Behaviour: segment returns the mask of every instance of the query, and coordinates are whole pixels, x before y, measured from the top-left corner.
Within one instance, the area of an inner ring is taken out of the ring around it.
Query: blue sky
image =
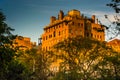
[[[33,41],[37,42],[38,40],[38,39],[43,32],[43,27],[49,24],[51,15],[52,16],[57,16],[59,12],[59,10],[63,10],[63,11],[66,15],[68,11],[73,9],[77,9],[78,10],[83,14],[86,16],[91,17],[91,15],[95,14],[103,24],[107,24],[107,22],[104,17],[105,13],[106,14],[110,15],[115,12],[110,8],[106,6],[106,4],[111,2],[111,0],[0,0],[0,9],[2,9],[2,11],[6,16],[7,24],[11,27],[15,29],[14,34],[17,34],[23,36],[32,38],[31,39],[31,41]]]

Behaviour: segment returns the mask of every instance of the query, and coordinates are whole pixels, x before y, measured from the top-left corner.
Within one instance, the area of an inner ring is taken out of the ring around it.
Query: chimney
[[[94,24],[95,22],[95,15],[92,15],[92,20]]]
[[[98,24],[98,19],[96,19],[96,24]]]
[[[50,23],[54,23],[52,22],[56,21],[56,17],[55,16],[51,16],[50,21]]]
[[[64,13],[61,9],[58,15],[58,20],[62,20],[64,17]]]

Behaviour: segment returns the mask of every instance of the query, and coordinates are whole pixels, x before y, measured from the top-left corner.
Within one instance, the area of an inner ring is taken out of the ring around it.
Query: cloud
[[[109,30],[106,30],[105,33],[106,36],[105,37],[106,41],[108,41],[115,38],[119,38],[120,40],[120,35],[116,36],[117,32],[118,34],[118,30],[116,30],[116,28],[114,24],[111,23],[114,21],[115,21],[115,16],[118,16],[118,19],[120,19],[120,15],[115,13],[116,12],[112,12],[100,11],[81,11],[86,15],[87,15],[91,17],[92,15],[96,15],[96,19],[97,17],[99,21],[104,25],[105,25],[109,27],[110,26]],[[108,19],[105,18],[105,15],[107,15]]]
[[[98,19],[102,24],[107,25],[112,24],[109,22],[115,21],[115,20],[114,16],[117,15],[113,12],[109,12],[101,11],[82,11],[83,13],[84,14],[89,16],[96,15],[96,19],[97,17]],[[105,15],[107,15],[109,19],[109,20],[105,18]]]

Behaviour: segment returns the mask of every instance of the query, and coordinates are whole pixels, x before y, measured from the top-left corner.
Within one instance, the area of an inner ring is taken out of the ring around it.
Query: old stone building
[[[61,9],[58,15],[58,17],[52,16],[50,19],[50,24],[48,24],[48,25],[44,27],[44,32],[41,37],[42,41],[42,49],[46,51],[46,50],[50,50],[52,46],[56,44],[61,41],[70,37],[82,36],[85,37],[93,38],[100,41],[104,41],[105,39],[105,35],[104,31],[105,31],[103,26],[102,25],[98,23],[98,19],[96,19],[95,15],[91,15],[93,16],[90,18],[88,18],[82,14],[81,13],[80,11],[74,9],[69,11],[68,11],[67,15],[64,15],[64,13]]]
[[[20,50],[25,50],[33,48],[33,47],[37,45],[36,44],[35,42],[31,42],[30,38],[28,37],[18,36],[18,38],[17,36],[15,40],[14,38],[13,44],[14,42],[14,47],[19,47]]]
[[[119,39],[115,39],[110,41],[106,44],[114,50],[118,52],[120,52],[120,40]]]

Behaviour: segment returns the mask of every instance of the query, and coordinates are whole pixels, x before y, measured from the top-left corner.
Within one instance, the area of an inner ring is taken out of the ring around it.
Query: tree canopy
[[[120,74],[118,73],[112,73],[118,71],[120,65],[119,64],[119,60],[120,58],[116,57],[116,54],[119,55],[118,53],[113,51],[110,47],[106,46],[106,42],[103,42],[97,41],[93,39],[85,38],[81,37],[78,37],[74,38],[70,38],[65,40],[65,41],[58,43],[55,47],[58,52],[56,54],[57,58],[62,60],[62,62],[60,64],[60,69],[57,76],[57,79],[62,78],[66,80],[78,80],[76,79],[91,80],[102,79],[107,80],[105,79],[114,80],[115,76],[116,78],[120,77]],[[112,64],[114,63],[118,63],[118,65],[116,64]]]
[[[25,80],[24,77],[23,73],[24,74],[26,68],[25,67],[22,63],[18,63],[20,62],[16,60],[15,57],[17,52],[16,52],[17,50],[13,48],[12,41],[13,43],[13,39],[15,39],[16,35],[13,35],[12,32],[13,31],[15,30],[13,29],[6,24],[5,22],[6,18],[2,12],[0,10],[0,79],[3,80]]]

